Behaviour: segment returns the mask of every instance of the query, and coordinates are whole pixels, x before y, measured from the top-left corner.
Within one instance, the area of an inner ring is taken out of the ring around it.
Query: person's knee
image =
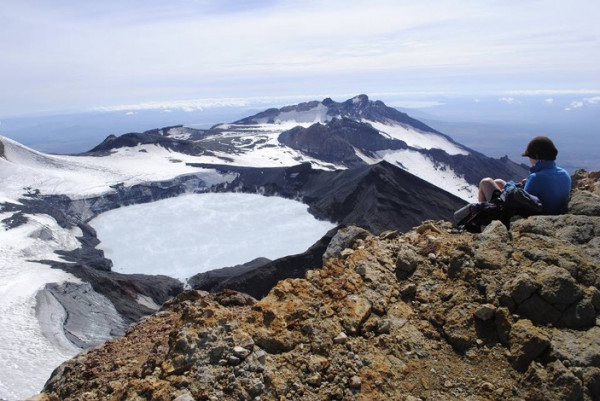
[[[481,202],[488,202],[492,200],[496,192],[500,193],[503,186],[499,186],[497,182],[493,178],[487,177],[480,181],[479,188],[478,200]]]
[[[506,184],[506,181],[502,179],[495,179],[493,181],[497,187],[501,190],[503,189]]]
[[[480,181],[479,186],[480,187],[488,186],[493,185],[491,186],[495,185],[494,179],[490,178],[491,177],[488,177],[484,178]]]

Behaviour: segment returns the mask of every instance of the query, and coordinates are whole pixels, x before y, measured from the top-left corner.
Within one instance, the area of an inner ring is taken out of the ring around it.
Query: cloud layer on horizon
[[[519,92],[536,92],[550,95],[577,91],[591,95],[600,94],[600,78],[596,72],[600,61],[600,26],[595,18],[600,14],[600,4],[590,0],[575,0],[568,3],[541,1],[460,1],[436,2],[432,0],[400,2],[379,0],[371,2],[333,0],[329,2],[258,0],[245,2],[201,0],[100,2],[90,3],[62,0],[50,3],[35,0],[26,2],[14,1],[0,9],[0,46],[6,56],[0,66],[0,110],[4,115],[19,114],[34,110],[64,110],[155,102],[172,102],[176,99],[238,99],[258,97],[311,96],[321,93],[362,93],[406,91],[481,93],[506,91],[507,98]]]

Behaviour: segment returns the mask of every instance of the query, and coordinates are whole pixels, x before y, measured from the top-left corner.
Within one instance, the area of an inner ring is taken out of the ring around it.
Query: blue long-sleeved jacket
[[[525,191],[538,197],[543,205],[543,214],[549,214],[553,215],[565,212],[571,189],[571,179],[567,171],[557,166],[554,161],[538,161],[530,170],[531,174],[527,178],[524,188]]]

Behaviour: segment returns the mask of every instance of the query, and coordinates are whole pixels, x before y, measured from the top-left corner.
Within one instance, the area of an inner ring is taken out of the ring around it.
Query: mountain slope
[[[446,222],[427,222],[404,234],[389,232],[376,236],[355,227],[340,230],[330,242],[322,268],[308,271],[304,278],[282,280],[260,302],[233,290],[212,294],[200,291],[187,291],[165,304],[162,310],[129,329],[126,335],[68,361],[55,370],[37,401],[74,400],[82,397],[126,399],[256,399],[321,399],[410,400],[414,399],[592,401],[600,397],[598,361],[600,357],[599,299],[600,216],[570,214],[559,216],[537,216],[515,222],[509,230],[499,222],[492,223],[482,234],[452,234]]]
[[[105,156],[111,152],[121,151],[125,148],[137,147],[151,143],[181,155],[181,161],[193,159],[192,163],[215,164],[225,164],[233,166],[258,167],[290,166],[301,163],[311,163],[315,168],[334,170],[375,163],[385,160],[463,199],[472,201],[476,199],[477,187],[480,179],[490,175],[518,181],[528,174],[527,169],[507,159],[491,159],[454,141],[449,137],[395,109],[388,107],[381,101],[372,101],[364,94],[340,103],[328,99],[268,110],[229,124],[217,124],[209,130],[201,130],[178,126],[149,131],[142,134],[131,133],[118,138],[110,137],[85,155]]]
[[[308,163],[288,168],[270,168],[266,169],[224,166],[214,166],[218,171],[235,173],[237,177],[232,181],[215,187],[217,191],[239,191],[280,196],[301,200],[310,206],[309,211],[318,218],[349,225],[357,225],[377,233],[387,230],[407,230],[427,219],[451,219],[454,211],[463,206],[465,202],[459,198],[387,162],[383,161],[373,165],[364,165],[349,169],[336,171],[324,171],[312,168]],[[198,165],[205,168],[209,165]]]

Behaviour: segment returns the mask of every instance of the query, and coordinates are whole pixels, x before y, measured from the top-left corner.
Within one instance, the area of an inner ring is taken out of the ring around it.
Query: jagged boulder
[[[550,337],[544,331],[537,327],[529,320],[525,319],[517,321],[512,327],[510,334],[511,353],[514,368],[520,371],[524,371],[532,361],[547,351],[550,346]]]
[[[569,214],[595,216],[600,216],[600,171],[591,172],[587,172],[584,170],[578,170],[572,177],[573,192],[569,204]]]
[[[572,184],[575,194],[579,191],[588,191],[600,195],[600,171],[595,171],[589,172],[585,170],[581,169],[575,172],[572,177]]]
[[[365,239],[370,233],[364,229],[354,226],[344,227],[339,229],[331,239],[323,255],[323,262],[325,263],[329,260],[335,258],[342,258],[344,250],[351,250],[355,241]]]
[[[574,214],[581,215],[596,216],[600,216],[600,194],[593,193],[588,191],[578,191],[573,195],[569,204],[569,213]]]
[[[559,361],[553,361],[545,366],[538,364],[532,364],[525,375],[527,381],[532,384],[529,394],[529,399],[536,400],[556,399],[563,401],[578,401],[584,399],[584,389],[582,381],[581,372],[569,369]],[[587,400],[592,394],[589,391]],[[595,400],[597,398],[590,398]]]
[[[509,233],[505,225],[496,220],[489,224],[480,235],[480,239],[475,250],[475,263],[477,267],[488,269],[501,269],[506,265],[509,254],[511,251],[509,237]]]
[[[597,312],[597,296],[594,290],[599,284],[598,251],[597,237],[600,232],[600,218],[594,217],[565,215],[561,216],[536,216],[518,221],[511,226],[512,235],[518,240],[513,241],[513,257],[521,263],[520,273],[504,284],[501,299],[501,304],[537,323],[556,325],[578,329],[594,325]]]

